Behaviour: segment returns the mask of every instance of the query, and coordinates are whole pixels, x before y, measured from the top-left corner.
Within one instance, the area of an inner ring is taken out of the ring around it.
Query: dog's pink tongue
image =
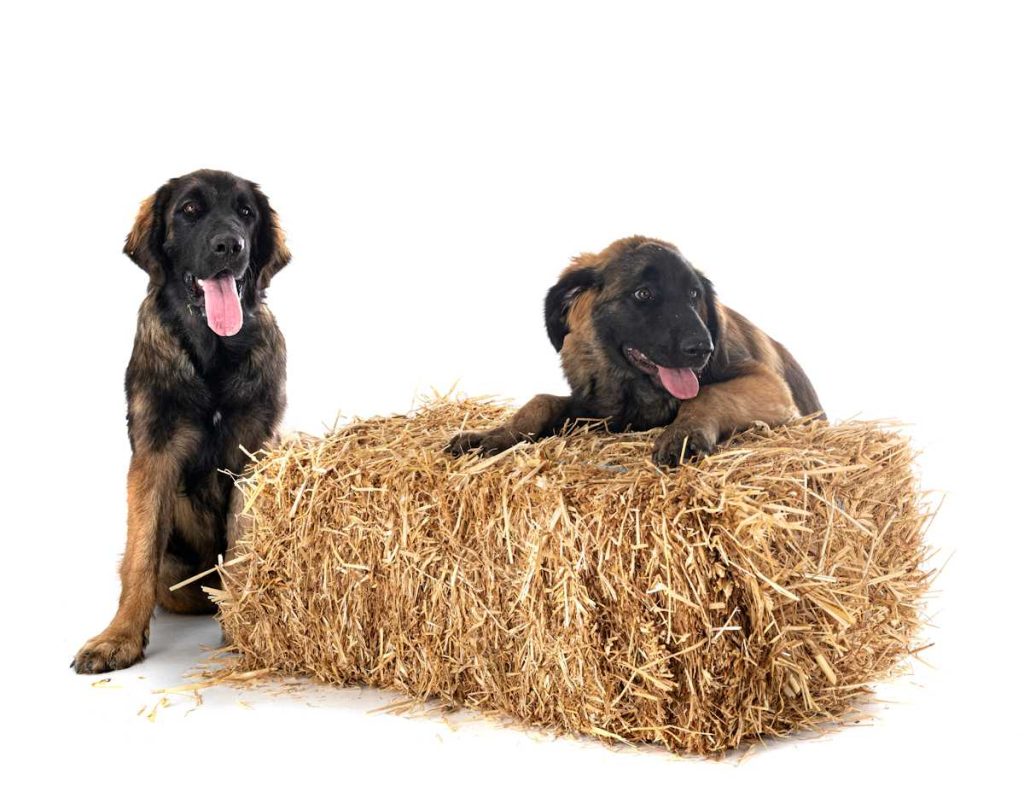
[[[211,279],[198,281],[204,293],[206,315],[208,325],[218,336],[234,336],[241,328],[243,323],[241,306],[235,279],[230,273],[226,272]]]
[[[696,396],[699,390],[699,382],[693,370],[686,368],[669,368],[658,366],[658,375],[664,387],[675,397],[682,400],[690,399]]]

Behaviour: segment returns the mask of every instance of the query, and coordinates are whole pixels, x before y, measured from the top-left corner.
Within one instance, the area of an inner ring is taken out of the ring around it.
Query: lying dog
[[[612,432],[666,427],[654,444],[653,459],[659,465],[676,466],[682,458],[707,454],[723,439],[760,421],[775,426],[797,417],[822,412],[810,380],[788,351],[736,312],[718,303],[711,282],[692,267],[671,244],[641,236],[618,240],[599,253],[577,256],[546,296],[545,311],[548,336],[561,357],[571,396],[537,395],[506,424],[489,431],[460,433],[447,446],[456,455],[477,449],[486,454],[502,451],[521,441],[554,434],[575,419],[605,419]]]
[[[284,410],[285,347],[283,338],[263,298],[271,279],[291,259],[275,212],[257,185],[224,172],[202,170],[170,181],[142,204],[123,251],[149,275],[148,293],[140,306],[135,344],[126,374],[128,425],[132,454],[128,477],[128,540],[120,571],[122,586],[118,610],[106,629],[83,646],[71,664],[80,673],[98,673],[128,667],[142,658],[154,605],[179,613],[206,613],[215,610],[201,586],[217,584],[215,576],[171,593],[169,586],[211,567],[233,542],[234,504],[240,494],[220,468],[239,474],[248,460],[243,450],[257,452],[272,436]]]

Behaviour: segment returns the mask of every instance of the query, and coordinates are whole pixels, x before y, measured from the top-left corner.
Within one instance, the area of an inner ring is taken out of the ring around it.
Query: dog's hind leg
[[[171,591],[171,587],[198,574],[211,569],[216,565],[216,559],[210,559],[200,563],[190,558],[182,559],[173,552],[168,550],[162,558],[158,582],[157,599],[160,607],[167,611],[179,614],[213,614],[216,610],[216,606],[202,587],[219,588],[220,580],[218,573],[209,574],[200,579]]]
[[[183,614],[212,614],[217,608],[203,588],[218,588],[221,584],[219,574],[211,573],[172,591],[171,587],[214,568],[224,545],[224,520],[216,508],[219,503],[217,478],[215,474],[210,481],[210,491],[200,491],[194,496],[179,495],[174,501],[173,528],[160,564],[157,592],[157,602],[166,611]]]

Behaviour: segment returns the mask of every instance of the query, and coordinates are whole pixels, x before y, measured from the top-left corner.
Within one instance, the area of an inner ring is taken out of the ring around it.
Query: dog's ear
[[[700,279],[702,286],[704,295],[705,315],[705,322],[711,337],[713,347],[717,350],[719,346],[721,325],[720,316],[720,312],[716,293],[712,282],[704,275],[700,273]]]
[[[721,339],[721,312],[716,292],[712,283],[707,277],[698,272],[703,291],[704,321],[711,338],[713,349],[713,353],[709,362],[704,368],[704,373],[717,372],[726,368],[729,358],[729,354],[726,347]]]
[[[268,287],[272,278],[289,263],[291,256],[276,212],[270,205],[267,197],[255,183],[251,185],[258,206],[259,218],[259,228],[256,235],[252,262],[252,266],[256,275],[256,288],[262,292]]]
[[[565,273],[557,283],[549,289],[545,302],[545,318],[548,337],[556,351],[561,351],[566,335],[570,332],[567,321],[569,311],[575,301],[586,291],[599,287],[601,280],[599,271],[593,267],[572,268]]]
[[[165,234],[164,211],[170,190],[169,185],[165,185],[154,194],[141,203],[133,226],[126,238],[123,252],[130,257],[132,261],[149,274],[151,281],[162,282],[164,275],[163,265],[165,257],[162,249]]]

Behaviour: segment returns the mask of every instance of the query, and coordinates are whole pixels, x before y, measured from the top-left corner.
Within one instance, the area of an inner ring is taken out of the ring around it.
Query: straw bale
[[[876,683],[896,673],[914,648],[930,578],[922,532],[929,513],[919,490],[908,441],[888,424],[803,422],[775,430],[749,430],[703,461],[661,471],[649,459],[655,432],[613,435],[591,428],[529,444],[489,458],[452,458],[441,449],[454,432],[497,424],[509,410],[486,402],[439,400],[407,415],[353,422],[322,438],[298,436],[266,454],[242,480],[251,527],[217,597],[224,629],[240,655],[233,668],[399,690],[411,697],[504,714],[547,729],[664,746],[675,752],[715,755],[759,736],[780,736],[844,720]]]

